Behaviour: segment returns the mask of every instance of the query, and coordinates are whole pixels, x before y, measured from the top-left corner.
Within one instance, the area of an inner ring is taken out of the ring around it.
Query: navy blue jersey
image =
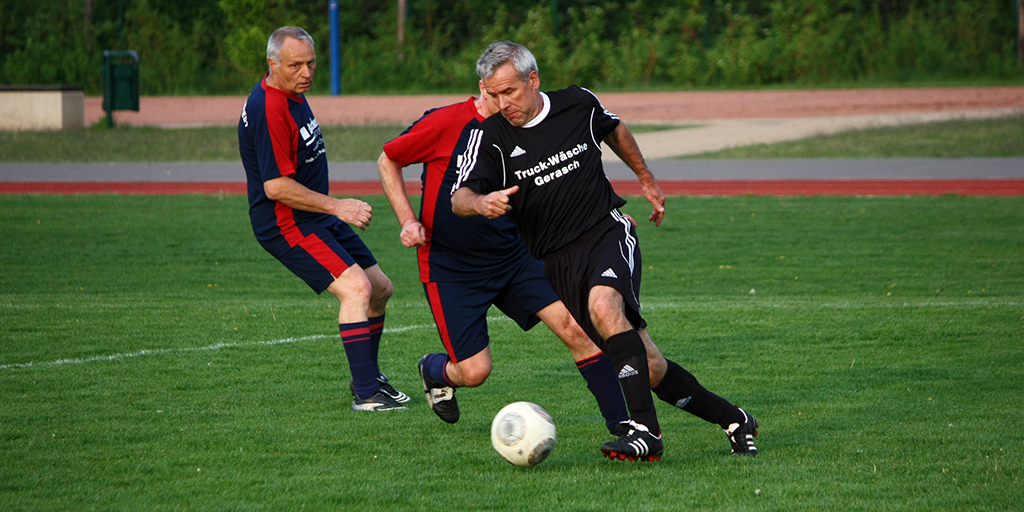
[[[479,143],[479,137],[473,137],[483,118],[475,111],[474,98],[464,102],[428,111],[417,121],[396,138],[384,145],[384,151],[388,158],[403,167],[417,163],[424,163],[421,179],[423,193],[419,219],[426,231],[427,242],[417,248],[421,282],[474,281],[491,277],[504,272],[515,262],[524,257],[528,257],[511,218],[489,219],[482,217],[462,218],[452,212],[451,193],[458,174],[458,166],[464,165],[463,155],[467,148]]]
[[[544,106],[541,112],[524,127],[513,126],[501,115],[493,115],[480,125],[480,144],[469,147],[457,186],[464,186],[477,193],[484,194],[518,185],[520,189],[510,197],[511,213],[526,247],[535,258],[541,259],[567,245],[608,216],[610,211],[626,203],[615,192],[603,171],[601,143],[619,124],[618,118],[606,110],[591,92],[577,86],[572,87],[543,94]]]
[[[284,176],[288,176],[311,190],[324,194],[329,193],[328,166],[323,138],[317,122],[304,96],[296,96],[266,85],[265,77],[251,92],[242,111],[238,127],[240,155],[247,178],[250,219],[254,233],[262,246],[273,255],[279,257],[318,227],[331,226],[342,222],[334,216],[295,209],[267,198],[264,187],[266,181]]]

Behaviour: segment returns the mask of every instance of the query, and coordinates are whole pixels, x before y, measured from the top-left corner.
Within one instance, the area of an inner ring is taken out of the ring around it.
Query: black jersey
[[[521,189],[510,197],[511,213],[528,251],[538,260],[567,245],[608,215],[611,210],[626,204],[615,192],[603,171],[601,142],[619,123],[618,117],[606,110],[592,92],[576,86],[544,94],[544,107],[534,120],[523,127],[514,127],[501,115],[492,116],[482,123],[480,143],[468,148],[458,181],[452,191],[464,186],[477,193],[484,194],[518,185]]]

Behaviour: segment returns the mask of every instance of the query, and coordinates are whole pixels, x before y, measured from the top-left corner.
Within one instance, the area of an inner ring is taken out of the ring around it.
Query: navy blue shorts
[[[591,228],[570,245],[544,258],[545,272],[552,286],[572,315],[587,334],[604,350],[604,342],[591,321],[589,310],[589,295],[592,288],[599,285],[609,286],[616,289],[624,298],[627,320],[637,329],[645,328],[647,324],[642,318],[639,297],[642,272],[641,254],[634,225],[617,210],[613,210],[606,219]]]
[[[490,279],[464,282],[428,282],[423,284],[442,342],[450,359],[454,362],[462,361],[484,350],[489,344],[486,316],[489,306],[494,305],[526,331],[538,323],[537,312],[557,301],[558,297],[544,277],[543,264],[532,258],[524,256],[515,266]]]
[[[365,269],[377,264],[371,252],[361,239],[348,224],[340,222],[332,225],[318,227],[303,237],[301,241],[277,259],[308,285],[318,294],[322,293],[341,273],[354,264],[358,264],[361,268]]]

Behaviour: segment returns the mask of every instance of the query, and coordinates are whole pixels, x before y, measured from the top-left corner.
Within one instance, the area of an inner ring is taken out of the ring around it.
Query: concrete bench
[[[47,85],[25,86],[0,85],[0,130],[7,131],[36,130],[55,130],[84,128],[84,94],[82,88],[77,86]]]

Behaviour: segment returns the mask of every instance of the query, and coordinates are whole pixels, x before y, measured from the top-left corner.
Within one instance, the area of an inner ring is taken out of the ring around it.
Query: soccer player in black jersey
[[[664,401],[725,429],[734,454],[757,455],[754,443],[758,425],[753,416],[703,387],[689,371],[663,356],[651,338],[640,312],[641,255],[633,223],[617,209],[626,203],[615,193],[602,168],[600,142],[604,142],[638,175],[645,197],[654,208],[649,220],[659,226],[665,212],[665,198],[629,130],[615,115],[607,111],[590,91],[576,86],[546,93],[541,92],[536,60],[526,47],[507,41],[490,44],[476,63],[487,98],[502,115],[490,117],[480,125],[479,143],[467,149],[461,174],[452,192],[453,211],[461,216],[512,217],[529,252],[545,263],[545,275],[574,317],[593,340],[601,340],[617,372],[633,422],[619,433],[620,438],[601,447],[606,457],[635,460],[660,460],[664,448],[651,391]]]
[[[513,219],[462,218],[451,212],[451,190],[458,174],[459,157],[472,142],[468,131],[496,112],[482,96],[428,111],[399,136],[385,144],[378,163],[383,189],[402,226],[400,238],[405,247],[416,247],[420,278],[445,351],[423,355],[418,366],[430,407],[442,420],[454,424],[461,416],[454,392],[460,387],[477,387],[487,379],[492,369],[487,313],[493,304],[526,331],[540,321],[545,323],[567,346],[596,401],[610,431],[629,419],[609,356],[597,348],[571,316],[548,283],[541,263],[529,256],[517,234]],[[418,216],[413,209],[403,183],[402,167],[422,162],[422,204]]]

